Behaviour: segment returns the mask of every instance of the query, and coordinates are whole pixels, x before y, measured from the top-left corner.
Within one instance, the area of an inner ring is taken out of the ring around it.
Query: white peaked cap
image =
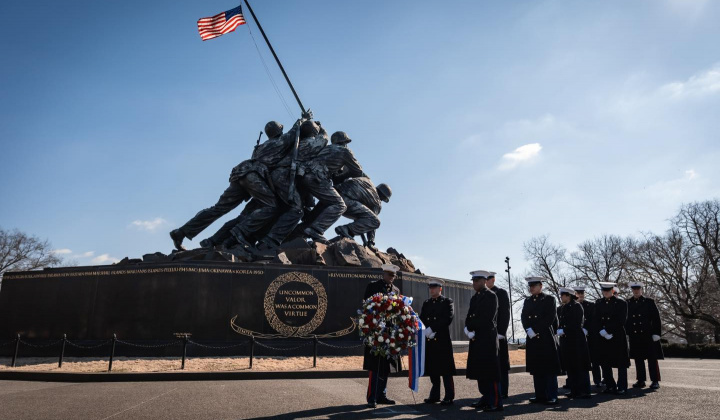
[[[581,291],[579,292],[584,292],[586,288],[586,286],[574,286],[572,287],[576,292]]]
[[[397,266],[393,264],[382,264],[381,268],[382,268],[383,271],[395,273],[401,269]]]
[[[630,282],[629,285],[631,288],[635,288],[640,287],[640,288],[644,287],[644,284],[640,282]]]
[[[619,293],[619,289],[616,285],[614,288],[613,286],[613,290],[615,293]]]
[[[487,279],[488,278],[494,276],[495,273],[489,271],[483,270],[477,270],[470,272],[470,274],[473,278],[483,278]]]
[[[572,295],[576,294],[575,293],[575,291],[573,288],[567,287],[561,287],[559,290],[560,294],[565,293]]]
[[[444,284],[445,283],[441,280],[437,279],[432,279],[428,280],[428,285],[431,286],[438,286],[442,287]]]
[[[613,289],[616,285],[616,283],[610,282],[599,282],[601,289]]]
[[[526,277],[525,279],[528,283],[529,284],[546,281],[546,280],[544,277],[534,276],[531,277]]]

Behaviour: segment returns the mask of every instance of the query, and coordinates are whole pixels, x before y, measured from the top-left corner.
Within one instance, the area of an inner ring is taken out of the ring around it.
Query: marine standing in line
[[[477,380],[479,390],[482,395],[481,399],[470,405],[487,412],[503,411],[502,392],[500,382],[500,364],[498,354],[497,325],[497,315],[498,301],[497,297],[486,285],[487,280],[490,276],[490,272],[480,270],[471,272],[475,293],[471,299],[469,308],[465,323],[465,334],[470,339],[466,373],[466,378]]]
[[[627,369],[630,365],[625,324],[627,317],[628,306],[626,301],[614,296],[613,290],[616,285],[610,282],[599,282],[603,297],[595,302],[595,319],[597,335],[597,353],[606,387],[602,393],[622,395],[627,392]],[[618,378],[616,382],[613,376],[613,368],[618,368]]]
[[[369,371],[369,380],[366,398],[368,407],[374,408],[379,404],[394,405],[395,401],[387,398],[387,387],[388,376],[392,368],[395,372],[400,370],[400,361],[398,357],[387,358],[380,355],[374,355],[370,352],[370,348],[366,346],[364,349],[364,356],[363,369]],[[400,294],[399,288],[393,284],[399,267],[391,264],[382,264],[383,275],[383,279],[369,283],[365,291],[363,299],[366,299],[378,293],[387,294],[391,293]]]
[[[597,356],[596,351],[597,347],[596,342],[599,337],[595,329],[594,316],[594,303],[588,301],[585,297],[585,286],[573,286],[577,298],[577,302],[583,306],[584,314],[584,322],[583,329],[586,336],[591,360],[591,367],[593,383],[597,386],[602,386],[602,377],[600,367],[597,361]]]
[[[645,388],[646,375],[645,360],[647,361],[651,383],[650,388],[655,390],[660,387],[659,383],[661,379],[658,360],[664,358],[660,342],[661,330],[661,322],[659,312],[654,300],[643,296],[643,284],[638,282],[630,282],[633,295],[628,301],[628,315],[626,325],[626,330],[629,336],[630,350],[630,356],[635,362],[637,377],[637,382],[633,384],[634,388]]]
[[[453,300],[442,295],[443,281],[436,279],[431,279],[428,283],[430,298],[424,301],[421,311],[420,318],[426,328],[427,343],[425,353],[425,375],[429,376],[432,384],[429,397],[423,401],[428,404],[433,404],[438,402],[442,405],[452,405],[455,397],[455,393],[453,377],[456,373],[452,344],[449,327],[454,317],[454,305]],[[440,387],[441,377],[444,384],[445,394],[444,398],[440,400]]]
[[[591,367],[590,358],[585,334],[583,330],[584,312],[582,305],[576,301],[575,290],[565,287],[559,289],[562,305],[559,311],[559,326],[557,333],[560,343],[561,366],[567,374],[570,392],[564,395],[570,398],[577,398],[586,399],[591,397],[589,371]]]
[[[487,281],[487,287],[497,295],[498,299],[498,310],[497,325],[499,348],[499,354],[501,374],[501,390],[502,398],[508,398],[509,386],[509,377],[510,365],[508,341],[506,336],[510,321],[510,299],[507,291],[495,285],[495,272],[489,272],[491,276]]]
[[[541,277],[528,277],[526,279],[531,296],[525,299],[521,315],[522,324],[527,333],[526,348],[526,369],[533,377],[535,392],[535,397],[529,399],[531,403],[540,403],[548,405],[554,405],[558,403],[558,387],[557,376],[561,373],[561,369],[557,346],[554,335],[554,327],[557,323],[556,305],[553,297],[542,292],[542,283],[545,279]]]

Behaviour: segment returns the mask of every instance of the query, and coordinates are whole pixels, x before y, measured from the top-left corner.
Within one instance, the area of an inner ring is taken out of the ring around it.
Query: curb
[[[163,381],[211,381],[234,380],[315,379],[335,379],[366,378],[368,374],[364,370],[341,371],[329,371],[309,370],[307,371],[253,371],[189,372],[114,373],[109,372],[89,373],[80,373],[37,371],[0,371],[0,380],[89,383],[94,382],[140,382]],[[525,365],[511,366],[510,373],[516,373],[525,372]],[[398,373],[392,373],[390,377],[404,377],[408,374],[406,370]],[[455,376],[464,376],[467,369],[458,369]]]

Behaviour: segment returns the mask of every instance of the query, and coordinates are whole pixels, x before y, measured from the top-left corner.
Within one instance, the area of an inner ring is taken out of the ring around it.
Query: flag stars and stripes
[[[240,6],[235,8],[211,17],[202,18],[197,21],[199,33],[203,41],[215,38],[227,33],[232,32],[236,29],[236,27],[246,23]]]

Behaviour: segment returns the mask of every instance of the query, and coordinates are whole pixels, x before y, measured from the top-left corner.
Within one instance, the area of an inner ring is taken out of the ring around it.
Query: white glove
[[[565,329],[558,329],[557,332],[557,334],[559,337],[565,335],[564,330]]]
[[[610,340],[614,337],[613,336],[612,334],[608,334],[604,337],[608,340]]]
[[[470,333],[467,328],[466,326],[464,329],[464,331],[465,335],[469,337],[467,338],[469,338]]]
[[[430,335],[428,335],[428,339],[434,339],[434,338],[436,335],[436,333],[434,332]]]
[[[470,332],[469,331],[468,338],[472,340],[472,338],[473,340],[475,336],[475,332]]]
[[[499,339],[497,340],[502,340],[506,339],[506,337],[502,335],[498,334],[497,338]]]
[[[532,339],[533,338],[537,335],[533,330],[532,328],[528,328],[526,331],[527,335]]]
[[[602,329],[599,333],[602,337],[607,338],[608,334],[609,335],[605,329]]]
[[[432,328],[429,327],[425,329],[425,334],[428,338],[432,338],[433,332]]]
[[[659,341],[661,337],[658,335],[652,335],[652,340],[655,342]]]
[[[584,335],[587,336],[588,334],[588,330],[584,328],[582,328]]]

